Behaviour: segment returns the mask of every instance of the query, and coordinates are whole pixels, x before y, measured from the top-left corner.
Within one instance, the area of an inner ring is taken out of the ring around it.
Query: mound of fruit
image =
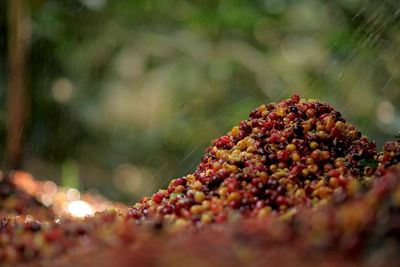
[[[356,186],[364,186],[366,182],[364,177],[374,172],[374,164],[367,164],[376,160],[375,144],[362,135],[357,129],[342,118],[341,114],[328,105],[316,101],[302,102],[296,95],[289,99],[276,104],[263,105],[252,112],[249,119],[241,122],[239,126],[234,127],[229,134],[216,139],[208,149],[195,173],[171,181],[167,189],[158,191],[150,198],[144,198],[130,210],[129,214],[136,219],[145,221],[150,218],[164,222],[174,222],[178,219],[203,224],[227,221],[231,211],[237,211],[246,217],[264,216],[270,213],[285,216],[295,213],[300,206],[315,207],[326,204],[329,198],[350,198]]]
[[[263,105],[251,112],[249,119],[242,121],[227,134],[213,141],[194,173],[172,180],[167,188],[141,200],[128,209],[102,199],[102,207],[108,210],[80,219],[65,216],[60,210],[62,206],[43,204],[42,193],[46,193],[45,184],[32,190],[11,179],[3,179],[9,190],[4,190],[0,184],[1,203],[0,234],[0,262],[5,265],[42,266],[221,266],[306,266],[313,264],[324,266],[398,266],[400,247],[400,141],[389,141],[380,154],[376,152],[375,145],[344,119],[340,113],[327,104],[314,100],[304,101],[295,94],[292,98],[276,103]],[[17,205],[8,205],[10,197]],[[31,180],[32,186],[38,182]]]

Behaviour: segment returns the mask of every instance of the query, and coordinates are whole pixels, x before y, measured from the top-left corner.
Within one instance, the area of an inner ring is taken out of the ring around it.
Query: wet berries
[[[394,242],[399,239],[400,189],[400,141],[387,142],[382,153],[376,154],[375,144],[364,137],[336,111],[329,105],[315,101],[302,101],[297,94],[293,97],[275,104],[262,105],[251,113],[249,119],[232,128],[231,132],[213,141],[194,173],[172,180],[167,188],[141,200],[129,209],[102,212],[81,220],[69,218],[56,219],[53,213],[48,221],[38,211],[51,209],[39,205],[35,197],[9,181],[0,181],[0,262],[8,266],[30,261],[52,265],[61,255],[66,267],[83,259],[82,266],[98,265],[99,261],[91,261],[92,257],[106,255],[101,260],[105,266],[151,265],[146,255],[153,253],[163,262],[176,264],[175,258],[185,265],[189,254],[189,264],[195,264],[195,255],[206,250],[206,257],[200,256],[199,266],[205,264],[204,259],[217,258],[221,260],[215,266],[231,261],[232,257],[245,260],[246,265],[262,266],[267,265],[306,266],[317,263],[342,266],[370,266],[372,253],[377,253],[381,262],[376,266],[385,266],[393,259],[384,255],[399,248]],[[223,224],[223,227],[207,227],[208,224]],[[210,250],[214,257],[207,257]],[[78,251],[77,258],[73,251]]]
[[[341,188],[346,193],[349,180],[362,181],[364,172],[359,168],[359,161],[363,158],[376,158],[375,144],[359,134],[355,127],[345,121],[340,114],[327,104],[315,101],[303,101],[296,95],[291,98],[275,104],[263,105],[251,112],[249,119],[240,122],[240,125],[232,128],[231,132],[215,140],[206,153],[196,171],[188,176],[172,181],[166,191],[180,194],[178,202],[174,196],[163,195],[159,192],[153,195],[152,200],[141,203],[137,208],[142,211],[155,209],[155,213],[146,213],[145,218],[150,220],[152,216],[160,217],[159,211],[168,204],[172,213],[166,219],[168,224],[179,218],[199,224],[198,216],[205,213],[219,221],[227,216],[231,209],[247,217],[258,217],[258,212],[267,207],[281,216],[295,206],[317,206],[319,201],[328,200]],[[201,207],[204,200],[214,208],[209,211]],[[346,179],[347,183],[329,182],[330,178]],[[333,144],[340,144],[340,150]]]

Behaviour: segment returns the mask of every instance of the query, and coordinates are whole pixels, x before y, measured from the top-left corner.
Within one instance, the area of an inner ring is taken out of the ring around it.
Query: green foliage
[[[210,139],[218,137],[247,116],[250,110],[263,103],[278,100],[295,92],[306,98],[318,98],[331,103],[371,138],[377,139],[379,146],[400,128],[398,116],[400,99],[398,63],[400,59],[399,44],[399,8],[394,1],[364,1],[350,0],[332,1],[280,0],[228,1],[223,0],[161,1],[42,0],[32,2],[30,7],[32,23],[28,66],[31,113],[25,132],[26,138],[25,167],[39,177],[60,179],[62,166],[71,159],[78,163],[81,183],[85,188],[97,186],[105,194],[131,202],[145,192],[166,183],[171,178],[180,176],[194,169]],[[136,185],[144,190],[121,193],[114,185],[115,180],[125,181],[130,177],[137,180],[148,179]],[[0,16],[0,28],[3,36],[0,40],[0,70],[6,69],[4,16]],[[121,178],[116,178],[118,167],[126,163],[136,167]],[[0,122],[4,125],[4,90],[0,90],[1,107]],[[7,77],[0,71],[0,88],[5,88]],[[392,121],[378,119],[389,112]],[[4,135],[5,128],[1,126],[0,134]]]

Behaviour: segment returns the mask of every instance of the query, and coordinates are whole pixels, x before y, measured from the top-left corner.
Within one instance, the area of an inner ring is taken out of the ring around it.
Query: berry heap
[[[35,198],[35,197],[19,187],[12,181],[12,177],[9,175],[3,176],[0,170],[0,218],[9,217],[20,215],[35,214],[36,217],[43,220],[55,220],[55,214],[49,209]]]
[[[351,197],[355,188],[364,184],[363,176],[374,173],[374,168],[363,162],[376,161],[375,144],[362,135],[357,129],[342,118],[341,114],[328,105],[317,101],[302,101],[297,94],[293,97],[276,104],[263,105],[251,112],[249,119],[243,121],[226,135],[216,139],[208,149],[195,173],[171,181],[167,189],[159,191],[149,198],[145,197],[129,211],[128,215],[140,221],[146,221],[150,218],[159,222],[176,222],[180,223],[191,222],[202,224],[226,221],[235,210],[247,217],[265,216],[270,213],[285,216],[295,213],[298,206],[316,207],[325,204],[332,196]]]
[[[82,220],[69,217],[60,218],[55,203],[53,210],[39,203],[44,195],[51,195],[53,201],[66,194],[65,190],[48,188],[45,183],[25,179],[5,178],[0,183],[0,264],[7,266],[22,264],[26,266],[133,266],[173,266],[179,265],[208,266],[308,266],[312,265],[327,266],[398,266],[400,246],[400,141],[387,142],[382,153],[376,153],[375,145],[348,123],[329,105],[315,101],[301,101],[297,95],[276,104],[263,105],[252,112],[249,119],[242,122],[227,135],[214,140],[194,173],[171,181],[167,189],[159,191],[149,198],[144,198],[131,208],[101,212]],[[237,218],[234,223],[219,224]]]

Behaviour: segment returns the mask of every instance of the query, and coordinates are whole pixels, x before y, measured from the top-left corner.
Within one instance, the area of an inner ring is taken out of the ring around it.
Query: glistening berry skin
[[[246,217],[261,217],[271,213],[280,216],[286,216],[295,212],[297,207],[318,207],[325,204],[335,195],[340,195],[342,200],[353,196],[353,189],[363,184],[363,177],[368,170],[359,161],[364,160],[376,160],[375,143],[370,141],[343,118],[340,113],[327,104],[315,100],[303,101],[297,94],[288,99],[277,103],[262,105],[250,113],[249,119],[242,121],[227,134],[213,141],[208,148],[197,169],[194,173],[171,181],[167,189],[158,191],[150,198],[144,198],[130,210],[130,214],[139,222],[151,219],[158,221],[203,224],[226,221],[232,213],[238,213]]]

